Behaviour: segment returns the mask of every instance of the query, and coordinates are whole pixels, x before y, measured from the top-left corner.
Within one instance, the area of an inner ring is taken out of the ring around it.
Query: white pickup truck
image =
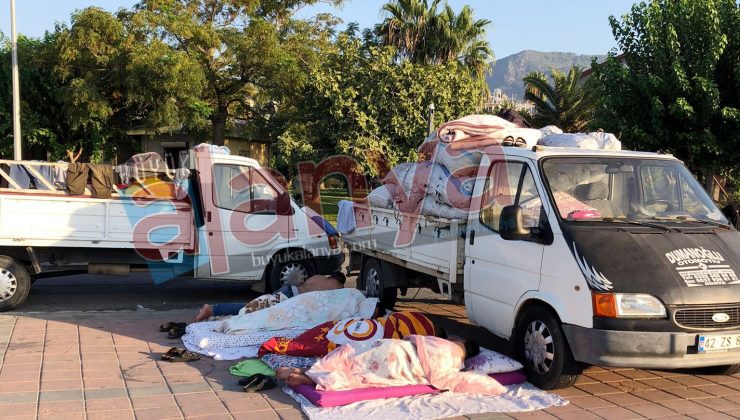
[[[345,258],[336,237],[330,235],[294,202],[277,181],[254,160],[249,158],[192,151],[188,160],[190,169],[189,193],[182,199],[143,195],[130,196],[114,194],[110,199],[93,198],[89,195],[70,195],[57,189],[41,175],[42,167],[60,164],[29,161],[0,161],[1,165],[15,165],[38,180],[36,189],[23,189],[1,168],[0,174],[9,186],[0,189],[0,312],[19,306],[27,297],[32,283],[36,278],[82,271],[97,274],[127,275],[130,270],[148,270],[159,283],[183,275],[206,279],[233,280],[254,283],[257,290],[272,290],[287,282],[296,284],[314,273],[326,274],[339,270]]]
[[[740,372],[740,233],[733,228],[681,162],[669,155],[635,152],[536,147],[531,149],[493,146],[487,149],[478,170],[467,220],[448,220],[355,205],[356,229],[343,237],[350,254],[350,269],[360,270],[358,286],[393,307],[398,288],[427,287],[464,303],[470,320],[511,342],[515,355],[524,363],[530,382],[548,390],[573,384],[584,364],[646,368],[701,368],[722,373]]]

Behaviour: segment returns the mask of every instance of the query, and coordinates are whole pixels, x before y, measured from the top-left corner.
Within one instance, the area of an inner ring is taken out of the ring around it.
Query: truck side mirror
[[[531,238],[531,233],[530,229],[524,226],[524,220],[522,208],[518,205],[509,205],[502,209],[499,222],[499,233],[502,239],[507,240],[526,240]]]
[[[293,209],[290,196],[288,192],[281,192],[276,199],[276,214],[284,216],[289,215],[293,215]]]

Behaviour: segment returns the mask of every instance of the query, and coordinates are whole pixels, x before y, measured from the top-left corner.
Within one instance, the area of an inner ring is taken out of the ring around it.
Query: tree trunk
[[[213,129],[213,135],[212,144],[219,146],[223,146],[225,142],[225,136],[226,124],[228,113],[225,109],[219,109],[211,118]]]

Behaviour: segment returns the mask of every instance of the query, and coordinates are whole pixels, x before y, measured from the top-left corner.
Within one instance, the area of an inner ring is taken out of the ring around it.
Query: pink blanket
[[[434,337],[412,335],[403,340],[389,339],[380,340],[369,346],[362,343],[352,343],[344,345],[321,359],[305,373],[317,384],[317,390],[333,391],[373,387],[389,387],[409,385],[430,385],[440,390],[448,390],[459,393],[498,395],[504,392],[505,388],[491,377],[475,372],[461,372],[463,355],[462,349],[452,342]]]

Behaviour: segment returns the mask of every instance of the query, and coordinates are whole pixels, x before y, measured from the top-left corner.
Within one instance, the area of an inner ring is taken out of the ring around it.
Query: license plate
[[[730,335],[699,335],[698,348],[699,353],[716,352],[720,352],[740,350],[740,334],[734,334]]]

